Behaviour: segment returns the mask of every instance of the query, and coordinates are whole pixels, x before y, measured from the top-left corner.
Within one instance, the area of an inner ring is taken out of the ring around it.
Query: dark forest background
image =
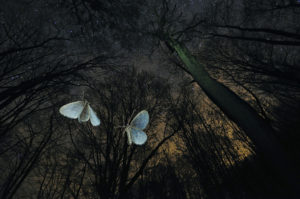
[[[200,198],[204,199],[299,198],[300,132],[300,2],[294,0],[76,0],[2,0],[0,9],[0,198],[121,198]],[[84,99],[88,100],[101,120],[101,127],[93,127],[89,122],[83,123],[63,117],[58,110],[63,104]],[[148,139],[144,146],[128,145],[122,128],[134,114],[146,109],[151,117],[146,131]]]

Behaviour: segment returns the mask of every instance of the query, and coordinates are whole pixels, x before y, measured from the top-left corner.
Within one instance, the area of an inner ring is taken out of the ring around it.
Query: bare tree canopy
[[[0,198],[9,198],[200,198],[204,199],[225,198],[299,198],[300,167],[299,133],[300,105],[300,2],[296,0],[189,0],[62,0],[14,0],[2,2],[0,9],[0,171]],[[139,113],[144,114],[144,126],[134,125],[133,119]],[[66,110],[73,109],[69,102],[76,102],[79,108],[74,116],[70,116]]]

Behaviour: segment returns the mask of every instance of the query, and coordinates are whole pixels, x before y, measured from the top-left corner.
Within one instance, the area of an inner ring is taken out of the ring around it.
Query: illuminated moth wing
[[[59,111],[64,116],[73,119],[78,119],[79,122],[86,122],[89,120],[90,120],[93,126],[99,126],[100,124],[100,120],[97,116],[96,114],[90,106],[88,102],[86,101],[77,101],[65,105],[61,107]]]
[[[84,108],[85,103],[82,101],[78,101],[70,103],[69,103],[63,106],[59,109],[59,111],[63,116],[73,119],[77,119],[81,114]]]
[[[89,106],[88,102],[85,101],[84,109],[82,111],[79,117],[78,116],[78,121],[81,122],[87,122],[90,118],[90,113]]]
[[[130,126],[132,127],[143,130],[143,128],[144,130],[149,122],[149,115],[147,111],[145,110],[144,110],[140,112],[134,117],[135,118],[131,121]]]
[[[99,126],[100,124],[100,120],[97,116],[96,114],[90,106],[88,104],[90,115],[90,120],[92,125],[95,126]]]
[[[142,145],[146,142],[147,138],[147,137],[146,133],[141,130],[145,129],[149,122],[149,115],[147,111],[145,110],[143,110],[135,116],[128,127],[126,127],[125,131],[126,131],[128,139],[128,144],[130,145],[133,143],[137,145]]]
[[[146,142],[147,138],[147,137],[146,133],[139,129],[133,128],[129,128],[130,130],[132,142],[137,145],[142,145]]]

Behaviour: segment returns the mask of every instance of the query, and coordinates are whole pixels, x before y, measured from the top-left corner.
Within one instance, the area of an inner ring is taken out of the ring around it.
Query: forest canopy
[[[14,0],[2,2],[0,9],[0,173],[0,198],[200,198],[204,199],[225,198],[299,198],[300,166],[299,134],[300,128],[300,3],[296,0],[150,0]],[[101,123],[97,125],[64,117],[59,111],[60,107],[71,102],[88,100]],[[149,115],[149,123],[141,129],[146,135],[147,141],[139,146],[128,141],[128,127],[134,116],[144,109]]]

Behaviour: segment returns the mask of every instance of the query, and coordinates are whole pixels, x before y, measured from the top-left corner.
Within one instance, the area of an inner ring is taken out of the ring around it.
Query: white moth
[[[78,101],[70,103],[69,103],[63,106],[59,109],[59,112],[64,116],[73,119],[78,119],[79,122],[86,122],[89,120],[90,120],[92,125],[95,126],[99,126],[100,124],[100,120],[97,116],[96,114],[90,106],[88,102],[86,101]]]
[[[142,145],[146,142],[147,138],[147,136],[145,132],[143,132],[149,122],[149,115],[147,111],[145,109],[137,114],[131,122],[125,129],[128,139],[128,144],[130,145],[133,143],[137,145]]]

